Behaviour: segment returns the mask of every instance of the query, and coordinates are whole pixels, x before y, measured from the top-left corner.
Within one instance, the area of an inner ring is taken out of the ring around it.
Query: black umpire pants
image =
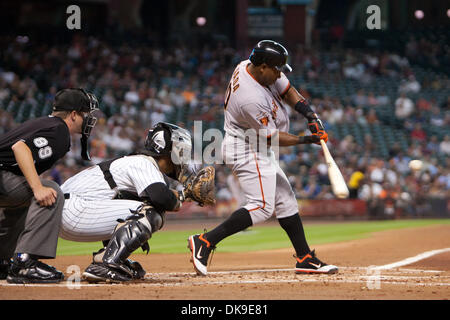
[[[10,259],[14,253],[26,253],[34,255],[40,258],[55,258],[64,201],[64,196],[58,184],[54,181],[40,180],[44,186],[52,188],[57,191],[57,196],[56,201],[51,207],[43,207],[38,204],[34,197],[33,193],[26,180],[25,177],[16,175],[8,171],[0,170],[0,259]]]

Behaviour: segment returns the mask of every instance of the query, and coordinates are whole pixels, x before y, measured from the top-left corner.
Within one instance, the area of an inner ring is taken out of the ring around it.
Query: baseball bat
[[[328,166],[328,174],[332,188],[334,194],[339,198],[343,199],[349,197],[349,191],[341,172],[338,167],[331,154],[324,140],[320,140],[325,159]]]

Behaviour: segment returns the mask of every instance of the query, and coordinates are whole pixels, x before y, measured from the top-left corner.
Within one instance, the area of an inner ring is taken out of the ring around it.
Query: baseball
[[[411,170],[417,171],[421,169],[423,165],[422,161],[420,160],[412,160],[409,162],[409,166]]]

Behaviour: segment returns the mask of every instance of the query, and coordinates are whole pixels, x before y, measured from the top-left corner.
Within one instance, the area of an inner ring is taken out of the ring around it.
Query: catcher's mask
[[[81,88],[69,88],[58,91],[54,98],[53,111],[74,111],[86,113],[83,119],[81,135],[82,133],[81,142],[81,155],[84,160],[91,160],[87,149],[88,143],[87,141],[97,121],[97,117],[94,117],[94,112],[99,109],[99,104],[95,95],[87,92]]]
[[[190,162],[192,146],[191,137],[190,133],[187,130],[175,125],[169,123],[161,122],[150,129],[145,140],[145,148],[151,156],[158,157],[170,155],[172,163],[175,165],[175,171],[170,177],[179,181],[180,181],[181,176]]]

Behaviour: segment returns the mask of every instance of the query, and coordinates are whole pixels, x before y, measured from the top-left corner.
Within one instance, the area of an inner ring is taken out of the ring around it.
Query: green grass
[[[419,227],[433,225],[450,225],[450,219],[404,220],[382,221],[346,222],[323,224],[311,224],[305,223],[305,232],[309,244],[313,245],[353,240],[369,237],[374,232],[396,229]],[[258,225],[243,232],[241,232],[223,240],[218,249],[221,252],[228,252],[251,251],[286,248],[292,247],[286,233],[278,226],[270,226]],[[152,253],[183,253],[187,252],[187,239],[189,235],[195,234],[201,232],[201,228],[195,230],[173,231],[164,231],[164,229],[159,232],[155,233],[149,242]],[[88,243],[67,241],[59,238],[57,255],[79,255],[90,254],[94,251],[97,251],[101,246],[101,242]],[[136,253],[141,253],[143,250],[138,249]]]

